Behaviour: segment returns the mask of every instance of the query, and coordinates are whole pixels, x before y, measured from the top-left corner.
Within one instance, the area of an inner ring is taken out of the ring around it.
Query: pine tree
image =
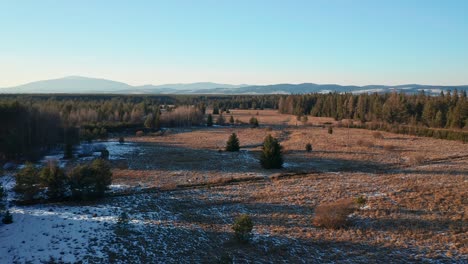
[[[234,152],[239,151],[240,147],[239,139],[238,138],[236,134],[237,133],[232,133],[229,138],[226,144],[226,146],[225,150],[227,151]]]
[[[265,138],[260,159],[261,166],[266,169],[277,169],[282,168],[283,161],[282,156],[282,152],[281,150],[282,148],[277,139],[269,135]]]
[[[154,115],[150,113],[151,114],[148,114],[145,120],[144,125],[146,128],[150,129],[154,129],[155,125],[155,120]]]
[[[16,175],[15,180],[16,178],[16,184],[14,188],[16,192],[22,193],[24,198],[27,200],[32,199],[38,193],[39,189],[39,182],[38,171],[32,163],[27,163],[25,167],[20,171]]]
[[[43,168],[39,174],[40,181],[43,186],[47,187],[47,194],[49,198],[60,198],[64,196],[67,188],[67,177],[62,169],[61,170],[55,162],[49,162],[47,166]]]
[[[333,134],[333,130],[332,126],[329,126],[328,129],[328,134]]]
[[[312,150],[312,145],[309,143],[307,143],[305,147],[305,148],[307,152],[311,152]]]
[[[235,121],[232,115],[230,117],[229,123],[230,121],[230,124],[234,124]]]
[[[209,114],[207,118],[207,126],[209,127],[213,126],[213,118],[211,114]]]
[[[219,109],[217,105],[216,104],[213,108],[213,115],[218,115],[219,113]]]
[[[221,114],[220,114],[217,119],[216,124],[221,126],[225,124],[225,119],[223,115]]]

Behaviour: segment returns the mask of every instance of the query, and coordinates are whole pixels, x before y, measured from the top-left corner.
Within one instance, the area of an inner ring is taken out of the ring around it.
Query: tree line
[[[398,133],[414,134],[422,136],[432,136],[440,138],[455,139],[468,141],[468,133],[462,131],[468,129],[468,101],[466,91],[441,93],[437,96],[429,96],[422,91],[417,94],[391,93],[381,94],[352,94],[348,93],[342,94],[338,93],[295,95],[283,96],[279,97],[278,106],[279,112],[296,115],[300,120],[300,116],[309,115],[320,117],[333,117],[336,121],[344,119],[358,121],[350,126],[374,129],[380,129]]]

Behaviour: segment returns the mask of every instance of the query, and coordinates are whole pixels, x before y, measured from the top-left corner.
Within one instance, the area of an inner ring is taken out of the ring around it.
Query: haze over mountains
[[[39,81],[13,87],[4,88],[0,88],[0,93],[48,93],[101,94],[105,93],[118,94],[291,94],[341,92],[364,93],[366,92],[371,93],[375,92],[380,93],[396,91],[401,91],[407,93],[416,93],[422,90],[429,94],[438,94],[442,91],[455,90],[463,91],[468,91],[468,85],[458,86],[446,86],[413,84],[393,86],[381,85],[353,86],[346,86],[334,84],[316,84],[312,83],[292,84],[254,85],[241,84],[241,85],[222,84],[207,82],[203,82],[183,84],[172,84],[154,85],[132,86],[126,83],[103,79],[83,77],[79,76],[71,76],[63,78]]]

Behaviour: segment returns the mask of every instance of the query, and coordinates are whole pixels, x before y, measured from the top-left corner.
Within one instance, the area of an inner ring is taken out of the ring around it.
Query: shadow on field
[[[290,232],[307,232],[311,234],[324,232],[313,227],[309,220],[301,224],[294,224],[295,218],[289,218],[288,215],[296,215],[309,216],[312,209],[308,206],[284,205],[257,203],[249,203],[245,201],[223,203],[221,199],[215,203],[211,200],[200,199],[191,192],[176,192],[166,199],[157,201],[158,206],[163,207],[163,212],[178,216],[170,223],[157,224],[157,221],[143,221],[146,226],[135,228],[130,227],[128,232],[121,233],[116,239],[117,243],[120,247],[111,258],[130,260],[134,262],[192,262],[215,263],[227,258],[239,263],[379,263],[419,263],[424,260],[428,261],[417,247],[402,247],[371,244],[372,238],[364,237],[348,242],[330,240],[311,237],[306,239],[300,233],[294,234]],[[235,217],[240,213],[246,213],[251,215],[254,225],[254,235],[252,241],[248,244],[243,244],[235,241],[231,227]],[[438,254],[437,261],[450,263],[457,260]],[[287,236],[277,233],[280,228],[282,233],[292,234]],[[331,232],[347,232],[346,230],[330,231]],[[299,227],[299,229],[287,229],[293,227]],[[128,251],[129,255],[121,254]],[[137,245],[133,241],[140,241]],[[392,223],[383,223],[388,226]]]
[[[228,152],[209,149],[188,148],[176,142],[171,144],[151,143],[139,143],[139,148],[138,152],[124,155],[128,163],[129,169],[140,170],[190,171],[195,172],[206,172],[247,173],[252,172],[263,173],[267,172],[269,173],[293,171],[310,171],[337,172],[341,171],[364,172],[378,172],[386,169],[384,164],[368,161],[337,159],[330,159],[316,158],[306,155],[306,153],[298,152],[286,153],[284,156],[284,168],[280,170],[266,170],[262,169],[259,162],[260,150],[248,150],[242,147],[240,152]]]

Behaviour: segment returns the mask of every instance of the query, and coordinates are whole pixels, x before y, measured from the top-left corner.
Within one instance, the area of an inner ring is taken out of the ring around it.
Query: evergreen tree
[[[213,118],[211,114],[209,114],[207,118],[207,126],[209,127],[213,126]]]
[[[213,115],[218,115],[219,114],[219,110],[218,105],[214,105],[213,110]]]
[[[255,128],[259,126],[259,122],[258,122],[257,118],[253,117],[251,117],[249,121],[249,125],[250,124],[252,128]]]
[[[232,115],[231,115],[229,120],[230,124],[234,124],[235,121]]]
[[[27,163],[24,168],[19,171],[15,176],[16,184],[14,188],[16,192],[23,194],[24,199],[29,200],[33,198],[38,193],[39,189],[39,182],[38,171],[32,163]]]
[[[144,125],[146,128],[150,129],[154,129],[155,127],[155,119],[153,114],[151,113],[149,114],[148,114],[145,120]]]
[[[305,148],[307,152],[311,152],[312,150],[312,145],[309,143],[307,143],[305,147]]]
[[[328,134],[333,134],[333,130],[332,126],[329,126],[328,129]]]
[[[234,152],[239,151],[240,147],[239,139],[238,138],[236,134],[237,133],[232,133],[229,138],[226,144],[226,146],[225,150],[227,151]]]
[[[101,159],[96,159],[89,165],[80,165],[76,167],[71,171],[70,176],[70,185],[73,197],[77,199],[86,200],[102,197],[105,191],[111,183],[112,179],[112,173],[109,164],[105,161]]]
[[[266,169],[277,169],[282,168],[283,161],[282,156],[282,148],[277,139],[273,137],[269,134],[265,139],[263,144],[262,151],[260,159],[261,166]]]
[[[43,186],[47,187],[47,194],[49,198],[60,198],[64,196],[67,190],[67,177],[62,169],[61,170],[55,162],[49,162],[46,167],[43,168],[39,174],[40,181]]]
[[[225,124],[225,119],[223,115],[221,114],[220,114],[217,119],[216,124],[221,126]]]

